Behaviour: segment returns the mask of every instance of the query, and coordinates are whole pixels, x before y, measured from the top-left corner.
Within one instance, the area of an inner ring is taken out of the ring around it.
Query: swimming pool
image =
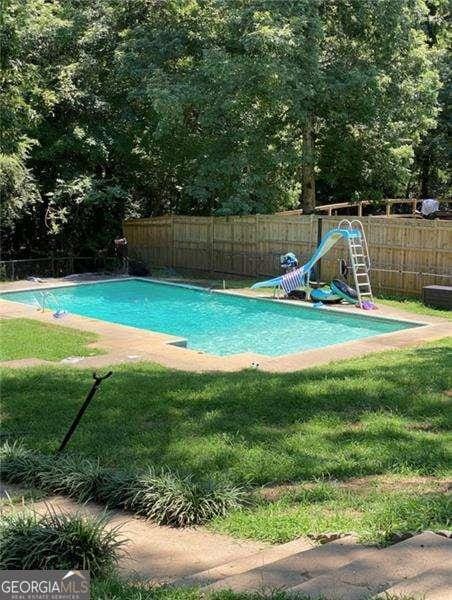
[[[182,337],[187,340],[187,347],[220,356],[249,352],[270,356],[280,356],[420,326],[415,323],[341,313],[330,310],[321,310],[262,299],[247,298],[242,296],[212,292],[203,289],[138,279],[125,280],[83,284],[47,290],[46,307],[54,309],[63,309],[71,313],[115,323]],[[35,304],[44,290],[38,287],[35,291],[1,293],[1,298],[31,305]]]

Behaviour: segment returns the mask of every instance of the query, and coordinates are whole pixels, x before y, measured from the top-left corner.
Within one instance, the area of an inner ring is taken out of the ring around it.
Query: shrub
[[[26,511],[4,515],[0,521],[0,535],[2,542],[0,549],[0,569],[88,569],[93,577],[106,576],[113,572],[119,556],[119,550],[122,543],[119,539],[117,529],[106,529],[105,518],[89,518],[52,511],[41,517],[34,513]]]
[[[5,443],[0,450],[1,472],[5,481],[38,487],[50,493],[66,494],[80,502],[96,500],[114,508],[126,508],[158,523],[181,527],[204,523],[215,517],[224,515],[229,511],[244,505],[246,497],[243,490],[226,482],[216,481],[198,481],[190,476],[167,470],[158,471],[152,468],[143,474],[126,473],[102,468],[98,462],[83,458],[67,456],[52,457],[34,452],[17,443],[11,444]]]

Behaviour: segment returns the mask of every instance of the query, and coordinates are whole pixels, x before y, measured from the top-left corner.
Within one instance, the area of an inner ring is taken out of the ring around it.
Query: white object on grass
[[[74,364],[82,361],[86,358],[85,357],[75,356],[70,356],[72,357],[68,357],[61,360],[60,363],[67,364]]]

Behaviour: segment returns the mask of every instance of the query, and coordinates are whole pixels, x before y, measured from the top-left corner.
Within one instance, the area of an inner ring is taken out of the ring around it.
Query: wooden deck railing
[[[341,202],[331,204],[319,205],[314,208],[316,212],[325,214],[327,216],[333,216],[337,215],[339,210],[350,208],[356,211],[356,216],[363,217],[363,207],[368,206],[385,207],[385,217],[396,216],[407,218],[411,216],[420,216],[416,206],[423,200],[417,199],[385,199],[378,202],[368,200]],[[410,204],[412,208],[411,214],[395,214],[391,212],[394,205],[402,205],[405,204]],[[302,208],[289,211],[283,211],[276,214],[287,216],[297,216],[303,214]],[[444,204],[452,205],[452,201],[445,200],[440,203]]]

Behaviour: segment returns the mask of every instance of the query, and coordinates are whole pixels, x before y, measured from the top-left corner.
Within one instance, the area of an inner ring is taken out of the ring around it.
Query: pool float
[[[311,299],[316,302],[329,303],[337,303],[341,301],[341,297],[333,292],[330,286],[324,286],[320,288],[312,289],[310,295]]]
[[[334,294],[335,294],[344,300],[352,304],[356,304],[358,301],[358,296],[356,291],[343,281],[335,279],[331,283],[331,288]]]

